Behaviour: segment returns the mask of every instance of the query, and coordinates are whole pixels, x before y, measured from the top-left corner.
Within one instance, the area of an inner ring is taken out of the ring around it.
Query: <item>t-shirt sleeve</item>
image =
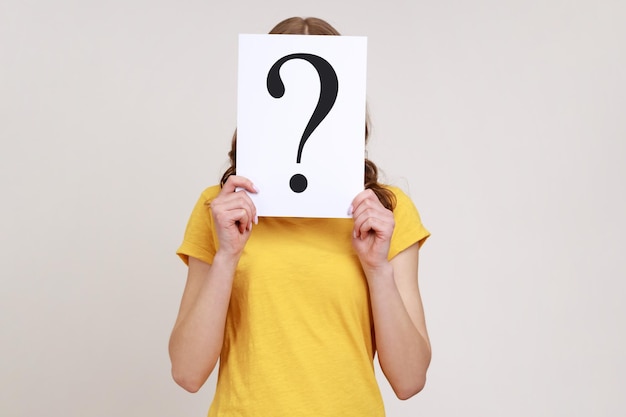
[[[205,190],[200,197],[194,207],[188,222],[182,243],[175,253],[187,264],[190,256],[198,259],[210,264],[212,264],[217,248],[210,208],[208,204],[219,192],[219,185]]]
[[[395,187],[390,187],[396,196],[397,202],[394,212],[395,228],[392,236],[388,258],[391,259],[404,250],[417,242],[420,248],[430,235],[429,231],[423,226],[420,216],[415,206],[409,197],[401,190]]]

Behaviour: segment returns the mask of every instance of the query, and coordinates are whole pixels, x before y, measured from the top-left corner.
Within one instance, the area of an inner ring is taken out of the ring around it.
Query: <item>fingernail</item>
[[[250,221],[248,230],[251,231],[252,229],[252,221],[251,223]]]
[[[348,209],[348,210],[347,214],[350,215],[352,215],[353,211],[353,207],[351,204]]]
[[[253,183],[252,187],[256,193],[259,193],[259,190]]]
[[[258,215],[255,215],[254,219],[254,223],[257,224],[258,224]]]

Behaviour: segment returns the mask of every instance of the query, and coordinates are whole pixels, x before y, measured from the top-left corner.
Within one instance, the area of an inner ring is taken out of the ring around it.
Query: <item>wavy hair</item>
[[[277,24],[269,33],[274,34],[324,35],[329,35],[340,36],[339,32],[327,22],[318,18],[307,18],[293,17],[284,20]],[[396,203],[396,198],[393,192],[378,182],[378,168],[373,162],[366,158],[364,160],[364,188],[372,190],[376,195],[384,207],[390,210],[394,210]],[[236,174],[236,154],[237,132],[235,129],[231,144],[231,148],[228,154],[230,161],[230,166],[224,173],[221,179],[221,185],[223,186],[229,176]],[[364,138],[366,144],[369,138],[370,126],[369,113],[366,108],[366,116]]]

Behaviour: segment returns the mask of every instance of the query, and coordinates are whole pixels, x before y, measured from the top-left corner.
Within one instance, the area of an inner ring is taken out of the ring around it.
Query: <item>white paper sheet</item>
[[[251,195],[260,216],[315,217],[345,218],[352,199],[364,188],[364,145],[366,82],[366,59],[367,39],[363,37],[297,35],[239,35],[237,174],[252,180],[261,192]],[[303,142],[303,134],[316,109],[318,101],[322,102],[322,113],[330,109],[319,125],[310,127],[310,136]],[[290,186],[291,179],[296,173],[306,177],[306,189]],[[279,98],[272,97],[269,90],[279,90],[280,80],[284,86],[284,94]],[[274,88],[268,88],[268,74],[275,65],[271,84]],[[336,100],[332,100],[336,88]]]

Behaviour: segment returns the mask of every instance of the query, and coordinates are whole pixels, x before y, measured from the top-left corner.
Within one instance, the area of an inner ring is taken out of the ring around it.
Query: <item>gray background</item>
[[[226,165],[226,154],[236,118],[237,33],[265,33],[277,22],[292,15],[324,17],[345,34],[369,36],[368,99],[375,129],[369,154],[384,170],[386,180],[409,191],[433,236],[422,250],[420,278],[434,353],[426,390],[406,403],[396,400],[381,377],[388,416],[616,416],[626,414],[623,389],[626,385],[624,279],[626,111],[626,4],[622,1],[491,0],[465,1],[319,1],[299,4],[293,1],[231,2],[142,0],[84,1],[1,1],[0,8],[0,178],[1,183],[0,414],[4,416],[205,416],[213,392],[214,375],[197,395],[187,394],[170,380],[167,344],[187,272],[174,254],[193,204],[203,188],[216,182]]]

